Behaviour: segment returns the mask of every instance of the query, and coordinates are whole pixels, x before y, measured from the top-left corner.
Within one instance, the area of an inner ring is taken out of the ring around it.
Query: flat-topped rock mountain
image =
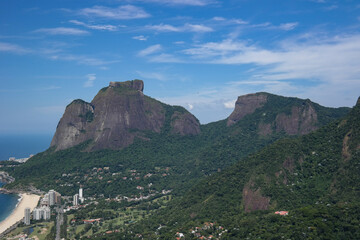
[[[267,135],[278,132],[283,132],[289,135],[302,135],[307,134],[315,130],[331,119],[327,116],[336,116],[346,108],[334,109],[323,107],[318,104],[314,103],[308,99],[303,99],[284,97],[262,92],[260,92],[256,93],[239,96],[236,102],[234,111],[230,115],[227,120],[227,126],[229,127],[243,120],[247,117],[256,115],[257,116],[255,124],[257,125],[257,130],[260,135]]]
[[[164,104],[143,94],[144,83],[140,80],[122,82],[110,82],[109,86],[100,90],[93,100],[89,103],[82,100],[75,100],[67,106],[65,111],[57,127],[56,132],[50,145],[58,150],[66,149],[74,146],[89,140],[92,141],[88,150],[111,149],[119,149],[127,146],[133,143],[136,137],[148,140],[143,133],[147,131],[159,133],[168,129],[170,134],[191,135],[196,135],[200,133],[200,125],[198,120],[191,114],[182,107],[175,106],[175,107]],[[169,124],[169,129],[164,127]]]

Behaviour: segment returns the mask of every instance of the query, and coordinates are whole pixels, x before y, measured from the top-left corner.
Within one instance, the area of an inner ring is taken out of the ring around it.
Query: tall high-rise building
[[[57,192],[55,192],[55,203],[57,204],[61,204],[61,194]]]
[[[43,210],[40,208],[35,208],[33,211],[33,219],[36,220],[41,220],[43,217]]]
[[[49,205],[51,206],[55,205],[56,201],[55,203],[56,199],[56,192],[54,190],[50,190],[49,193]]]
[[[47,192],[41,200],[40,205],[43,206],[48,206],[49,204],[49,195]]]
[[[79,198],[83,198],[83,188],[80,188],[79,191]]]
[[[30,225],[30,215],[31,217],[30,212],[31,212],[30,208],[25,208],[24,213],[25,214],[24,219],[24,224],[26,225]]]
[[[51,216],[51,212],[49,207],[42,207],[43,213],[43,219],[45,220],[49,220]]]
[[[73,205],[75,206],[79,205],[79,194],[75,194],[73,197]]]
[[[83,189],[84,188],[80,188],[79,191],[79,199],[82,204],[84,202]]]

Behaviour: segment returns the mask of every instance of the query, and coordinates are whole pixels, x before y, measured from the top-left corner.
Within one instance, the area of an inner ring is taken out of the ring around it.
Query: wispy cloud
[[[70,20],[69,22],[74,24],[77,25],[83,26],[87,28],[96,30],[111,31],[117,31],[119,27],[114,25],[108,25],[110,24],[104,25],[97,25],[87,24],[83,22],[76,20]]]
[[[177,63],[184,62],[181,60],[177,57],[171,54],[165,53],[158,53],[161,52],[163,48],[162,47],[160,44],[155,44],[157,45],[148,46],[150,47],[144,49],[139,52],[138,53],[137,55],[141,57],[147,57],[150,62],[165,63]]]
[[[129,2],[143,2],[150,3],[148,2],[161,4],[168,5],[180,5],[199,6],[205,6],[211,4],[217,3],[217,1],[213,0],[126,0]]]
[[[75,62],[78,64],[84,65],[95,66],[99,66],[104,67],[102,66],[107,65],[119,62],[119,60],[105,60],[95,57],[88,56],[86,55],[66,54],[59,54],[55,55],[48,55],[47,57],[52,60],[68,61]]]
[[[223,103],[225,108],[230,109],[234,109],[235,105],[236,99],[232,100],[231,100]]]
[[[28,49],[27,49],[16,44],[8,43],[4,42],[0,42],[0,52],[6,52],[18,54],[24,54],[29,53],[32,51]]]
[[[250,27],[255,28],[261,28],[269,30],[280,30],[289,31],[295,29],[299,24],[300,23],[296,22],[283,23],[279,25],[273,25],[273,24],[269,22],[267,22],[263,23],[250,25]]]
[[[86,76],[87,80],[84,84],[84,87],[87,88],[92,87],[94,86],[94,82],[96,79],[96,74],[87,74]]]
[[[131,5],[123,5],[125,6],[120,6],[116,8],[112,8],[101,6],[95,6],[91,8],[86,8],[79,10],[79,14],[91,17],[98,17],[112,19],[124,20],[129,19],[136,19],[147,18],[151,16],[150,14],[145,11],[141,8]]]
[[[132,37],[133,39],[141,41],[145,41],[149,38],[148,37],[141,35]]]
[[[150,30],[154,30],[160,32],[193,32],[202,33],[215,31],[212,28],[201,24],[190,24],[188,23],[182,26],[175,26],[167,24],[151,25],[149,25],[145,26],[145,29]]]
[[[38,29],[32,32],[38,33],[42,33],[50,35],[88,35],[89,33],[89,32],[84,30],[73,28],[60,27],[56,28],[44,28]]]
[[[157,45],[153,45],[146,48],[142,50],[138,53],[138,56],[144,57],[154,53],[158,52],[162,50],[162,46],[159,44],[155,44]]]
[[[211,20],[218,22],[226,23],[227,24],[240,24],[238,25],[248,24],[248,22],[241,19],[227,19],[223,17],[215,16],[217,17],[213,17]]]
[[[310,79],[315,79],[327,82],[340,82],[357,80],[360,73],[360,35],[355,35],[351,36],[338,36],[333,38],[323,39],[314,39],[313,41],[301,42],[284,41],[278,49],[267,49],[244,42],[225,40],[221,42],[214,42],[206,43],[190,49],[185,50],[184,53],[196,58],[201,59],[205,62],[210,62],[216,64],[233,64],[237,65],[246,64],[253,64],[263,68],[256,72],[256,78],[271,80]]]
[[[299,25],[298,24],[297,22],[292,22],[290,23],[286,23],[279,25],[278,29],[279,27],[279,29],[287,31],[292,30]]]

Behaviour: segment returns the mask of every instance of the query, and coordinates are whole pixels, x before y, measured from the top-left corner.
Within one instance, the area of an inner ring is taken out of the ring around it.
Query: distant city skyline
[[[226,1],[214,0],[97,0],[47,1],[5,0],[0,2],[0,111],[0,134],[39,133],[53,134],[66,106],[73,100],[79,98],[90,102],[97,92],[111,81],[142,79],[145,84],[144,93],[167,104],[183,106],[196,116],[202,124],[226,118],[232,112],[237,96],[255,92],[264,91],[279,95],[306,98],[328,107],[353,106],[360,94],[360,3],[356,1],[314,0],[270,1],[230,0]]]

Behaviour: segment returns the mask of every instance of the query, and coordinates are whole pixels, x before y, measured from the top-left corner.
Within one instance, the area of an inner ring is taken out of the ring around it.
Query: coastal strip
[[[21,195],[21,199],[14,210],[13,211],[7,218],[0,223],[0,235],[4,235],[3,234],[7,229],[12,228],[12,226],[20,222],[24,217],[24,212],[25,208],[31,208],[31,212],[37,205],[40,198],[40,195],[22,193],[24,194],[19,194]]]

